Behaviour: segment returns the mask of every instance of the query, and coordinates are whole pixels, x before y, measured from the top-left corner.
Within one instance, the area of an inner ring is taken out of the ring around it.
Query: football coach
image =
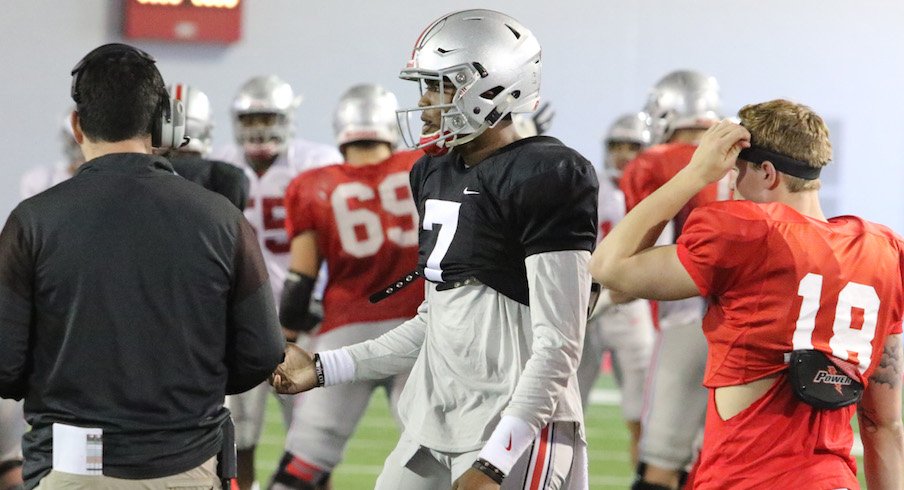
[[[178,147],[182,141],[182,107],[170,98],[151,55],[125,44],[108,44],[91,51],[72,70],[71,96],[77,104],[70,123],[86,160],[74,177],[21,203],[7,219],[0,238],[0,398],[25,399],[25,416],[32,429],[23,438],[25,488],[77,489],[86,488],[220,488],[216,461],[230,423],[223,396],[247,390],[265,380],[281,360],[284,345],[262,256],[250,225],[227,199],[175,175],[169,161],[151,154],[153,148]]]

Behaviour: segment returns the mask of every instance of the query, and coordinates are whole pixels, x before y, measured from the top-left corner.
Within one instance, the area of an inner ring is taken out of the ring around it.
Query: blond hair
[[[807,106],[782,99],[744,106],[738,113],[741,123],[751,134],[752,144],[807,163],[810,167],[823,168],[832,158],[832,148],[829,138],[829,130],[820,116]],[[789,192],[796,192],[820,189],[820,180],[807,180],[783,174]]]

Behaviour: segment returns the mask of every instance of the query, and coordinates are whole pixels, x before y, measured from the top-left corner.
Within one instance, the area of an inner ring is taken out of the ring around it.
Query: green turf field
[[[585,415],[587,430],[589,456],[590,488],[596,490],[623,490],[629,487],[632,478],[628,450],[628,434],[621,420],[619,407],[614,404],[614,382],[610,376],[603,375],[597,385],[599,391],[595,402]],[[398,432],[387,406],[385,395],[380,391],[374,396],[368,409],[348,447],[344,462],[334,472],[333,487],[337,490],[355,490],[372,489],[377,476],[381,470],[383,462],[398,440]],[[268,403],[268,410],[263,437],[257,453],[258,478],[264,487],[283,452],[284,431],[278,406],[275,398],[271,397]],[[855,441],[855,453],[860,448],[859,441]],[[861,465],[861,484],[865,486],[862,480],[862,469]]]

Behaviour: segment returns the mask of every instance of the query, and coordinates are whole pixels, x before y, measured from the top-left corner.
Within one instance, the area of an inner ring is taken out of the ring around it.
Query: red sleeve
[[[658,178],[658,174],[653,171],[655,163],[642,155],[629,162],[625,169],[621,180],[620,185],[625,196],[626,211],[630,211],[634,207],[642,200],[657,190],[662,184]]]
[[[696,209],[691,213],[678,240],[677,247],[678,258],[696,284],[702,296],[712,296],[719,295],[731,288],[747,268],[754,267],[761,262],[757,257],[765,253],[768,225],[765,220],[757,218],[756,205],[745,201],[730,201],[706,205]]]
[[[285,205],[286,213],[285,226],[289,240],[293,239],[303,232],[314,228],[314,212],[310,197],[311,193],[305,184],[310,183],[314,180],[306,172],[294,178],[289,185],[286,191],[285,198]]]

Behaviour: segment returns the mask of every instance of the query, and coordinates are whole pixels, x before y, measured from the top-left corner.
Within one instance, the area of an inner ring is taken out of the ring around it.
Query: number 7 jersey
[[[369,303],[368,296],[415,269],[417,260],[417,209],[412,199],[409,184],[409,171],[422,152],[407,151],[397,153],[381,163],[357,167],[347,164],[327,166],[305,172],[292,181],[286,193],[286,229],[291,239],[306,231],[316,231],[318,250],[328,266],[329,280],[324,295],[324,318],[320,334],[343,325],[413,317],[423,299],[423,288],[412,284],[377,304]]]
[[[901,334],[904,291],[902,284],[902,239],[886,228],[852,216],[841,216],[823,222],[809,218],[780,203],[758,204],[748,201],[729,201],[709,204],[691,213],[678,242],[678,256],[704,296],[711,299],[703,327],[710,347],[704,384],[710,388],[743,384],[783,371],[786,367],[785,354],[798,349],[815,349],[857,365],[864,384],[876,367],[888,334]]]

